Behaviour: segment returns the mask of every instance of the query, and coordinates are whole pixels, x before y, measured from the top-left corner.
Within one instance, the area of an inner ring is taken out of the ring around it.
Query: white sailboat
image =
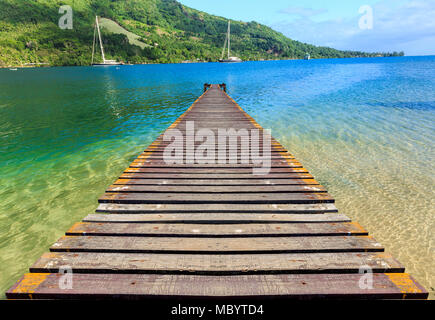
[[[228,28],[226,37],[222,53],[221,58],[219,61],[220,62],[242,62],[242,60],[240,58],[232,56],[230,56],[230,21],[228,21]],[[227,46],[227,57],[228,58],[224,59],[225,50]]]
[[[91,61],[92,66],[106,66],[121,65],[124,63],[113,60],[106,60],[105,57],[104,50],[102,42],[101,34],[99,26],[98,18],[96,15],[96,23],[94,29],[93,47],[92,52],[92,63]],[[102,61],[102,63],[94,63],[94,55],[95,51],[96,35],[98,32],[99,43],[101,51]]]

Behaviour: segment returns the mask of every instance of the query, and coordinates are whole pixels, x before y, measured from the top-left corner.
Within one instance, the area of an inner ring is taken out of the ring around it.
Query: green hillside
[[[144,43],[145,42],[140,41],[141,37],[127,30],[114,21],[106,18],[99,18],[99,22],[100,28],[104,29],[111,33],[120,34],[124,34],[126,35],[128,39],[130,44],[136,45],[143,49],[144,48],[151,45],[149,45]]]
[[[189,60],[217,61],[220,56],[225,37],[227,22],[225,18],[212,15],[186,7],[174,0],[0,0],[0,66],[19,65],[27,63],[47,62],[53,65],[90,65],[95,15],[110,19],[119,25],[109,23],[108,29],[103,28],[103,39],[107,57],[133,63],[153,62],[158,63],[179,62]],[[374,56],[379,54],[369,54],[360,52],[340,51],[324,47],[317,47],[292,40],[266,26],[253,22],[232,21],[232,52],[244,60],[302,58],[306,52],[310,52],[312,58],[334,58],[341,57]],[[71,5],[74,10],[73,30],[63,30],[58,27],[59,7],[66,4]],[[111,27],[124,30],[118,34],[110,32]]]

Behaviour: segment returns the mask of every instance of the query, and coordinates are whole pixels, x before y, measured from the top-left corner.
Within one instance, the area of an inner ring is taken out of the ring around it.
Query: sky
[[[372,52],[381,52],[404,51],[406,55],[435,55],[435,0],[267,0],[178,0],[185,5],[212,14],[240,21],[256,21],[271,27],[292,39],[320,46],[327,46],[343,50],[358,50]]]

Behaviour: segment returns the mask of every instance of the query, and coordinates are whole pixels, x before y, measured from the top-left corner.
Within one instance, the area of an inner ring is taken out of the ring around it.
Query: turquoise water
[[[435,286],[434,238],[435,134],[435,57],[387,58],[252,62],[237,64],[186,64],[129,66],[102,68],[85,67],[0,70],[0,292],[4,291],[18,279],[38,257],[74,223],[95,210],[98,198],[132,160],[187,108],[201,94],[203,83],[227,83],[230,95],[265,128],[270,128],[274,136],[298,158],[333,195],[341,212],[360,222],[379,241],[429,290]]]

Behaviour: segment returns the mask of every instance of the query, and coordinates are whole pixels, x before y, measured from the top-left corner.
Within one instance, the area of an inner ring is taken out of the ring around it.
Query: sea
[[[67,67],[0,69],[0,296],[28,270],[29,266],[74,224],[96,209],[98,198],[129,164],[140,153],[186,110],[202,92],[204,83],[226,83],[229,94],[262,126],[271,130],[273,136],[297,158],[334,197],[339,211],[358,222],[404,265],[407,271],[434,295],[435,275],[435,56],[418,57],[364,58],[247,62],[230,64],[208,63],[146,65],[100,67]]]

